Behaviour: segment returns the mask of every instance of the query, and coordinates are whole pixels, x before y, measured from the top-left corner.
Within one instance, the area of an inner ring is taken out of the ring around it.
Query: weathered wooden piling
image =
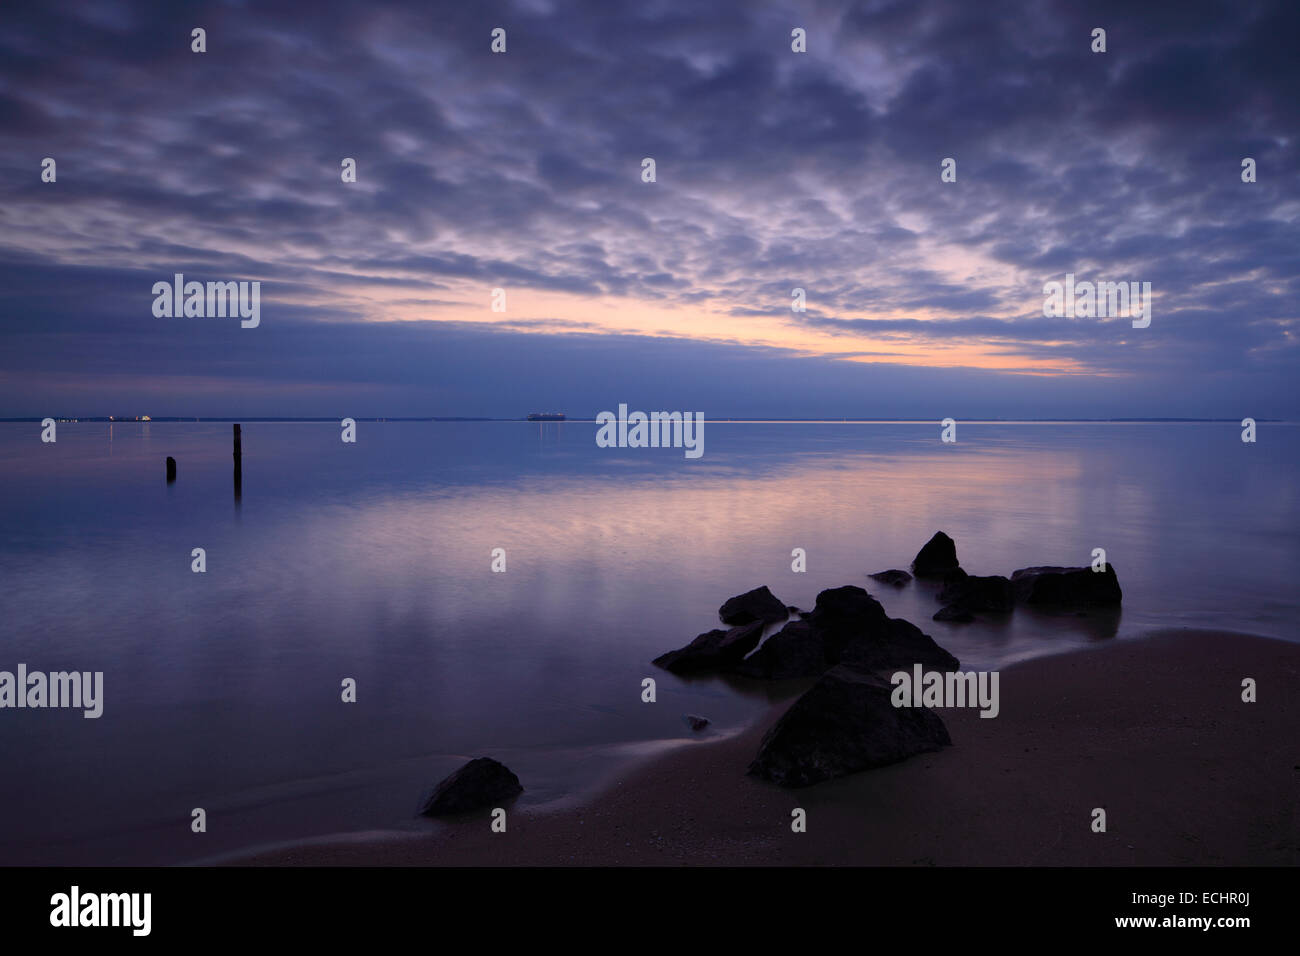
[[[166,479],[168,483],[176,481],[177,467],[174,457],[168,456],[166,459]]]
[[[233,434],[234,492],[237,500],[241,495],[242,489],[242,457],[241,426],[238,422],[233,427]]]

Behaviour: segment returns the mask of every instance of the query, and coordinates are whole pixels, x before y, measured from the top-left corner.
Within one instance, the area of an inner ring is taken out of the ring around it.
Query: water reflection
[[[652,667],[651,659],[715,626],[723,599],[766,583],[784,603],[810,609],[820,589],[856,583],[978,670],[1161,626],[1218,626],[1291,638],[1300,555],[1296,432],[1279,426],[1245,458],[1236,431],[1217,428],[965,426],[958,445],[941,445],[931,425],[710,424],[706,458],[687,462],[677,450],[597,449],[594,423],[361,423],[357,445],[341,445],[336,425],[245,423],[248,482],[236,457],[234,514],[228,509],[231,425],[61,425],[57,445],[41,446],[17,426],[0,426],[0,639],[7,661],[105,671],[106,713],[96,734],[26,714],[0,724],[0,739],[14,771],[0,779],[0,855],[10,840],[54,838],[57,819],[151,826],[159,807],[226,799],[237,808],[311,795],[302,827],[361,828],[403,819],[416,795],[467,753],[510,753],[512,768],[532,780],[526,801],[563,795],[608,766],[603,753],[685,734],[679,713],[702,713],[726,731],[799,687],[731,679],[683,680]],[[1126,595],[1122,614],[1055,615],[1028,608],[967,624],[935,623],[935,583],[885,587],[866,575],[906,564],[936,529],[951,535],[970,574],[1004,574],[1036,564],[1088,565],[1093,547],[1105,547]],[[170,486],[157,481],[163,453],[177,457],[180,479]],[[658,679],[659,705],[640,703],[643,677]],[[358,705],[338,702],[342,678],[357,680]],[[189,553],[204,546],[208,572],[192,574]],[[791,572],[793,548],[807,551],[807,573]],[[506,550],[507,573],[491,572],[492,549]],[[88,794],[86,767],[105,785]],[[367,780],[339,794],[337,781]]]

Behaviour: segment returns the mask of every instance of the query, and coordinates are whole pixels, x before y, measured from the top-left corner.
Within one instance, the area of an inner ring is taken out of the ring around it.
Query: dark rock
[[[709,725],[710,721],[706,718],[695,714],[683,714],[682,719],[692,731],[699,732]]]
[[[730,598],[719,608],[719,616],[723,623],[734,626],[748,624],[755,621],[762,621],[768,623],[786,620],[788,613],[785,605],[776,598],[765,585],[740,595]]]
[[[895,587],[901,587],[912,580],[912,575],[903,570],[897,569],[892,569],[868,575],[870,578]]]
[[[439,783],[420,811],[421,815],[436,816],[462,813],[498,804],[516,796],[524,791],[517,776],[501,763],[491,758],[481,757],[471,760]]]
[[[933,620],[938,621],[966,623],[976,620],[974,616],[967,608],[956,605],[947,605],[935,613],[932,617]]]
[[[899,618],[888,619],[884,628],[850,641],[841,648],[834,663],[842,663],[866,671],[891,671],[918,663],[934,669],[955,670],[960,666],[958,659],[909,621]]]
[[[863,770],[895,763],[919,753],[932,752],[952,743],[942,720],[933,711],[923,708],[895,708],[890,701],[892,685],[879,677],[841,666],[828,671],[810,690],[800,697],[766,734],[747,772],[786,787],[800,787]]]
[[[823,591],[818,595],[815,610],[803,620],[790,622],[733,671],[742,675],[765,679],[783,679],[814,676],[839,663],[847,663],[864,670],[879,670],[909,667],[915,663],[940,668],[957,668],[959,661],[905,619],[890,619],[881,605],[862,588],[851,585]]]
[[[939,530],[917,554],[912,564],[913,573],[919,576],[941,576],[959,567],[953,540],[943,532]]]
[[[793,615],[802,613],[800,609],[796,606],[792,605],[788,605],[786,609],[788,613]]]
[[[903,619],[890,619],[881,605],[862,588],[850,585],[821,592],[809,622],[823,634],[826,656],[829,664],[848,663],[869,670],[899,667],[919,663],[940,667],[957,666],[957,660],[911,623]]]
[[[1014,571],[1010,580],[1016,600],[1026,605],[1051,605],[1073,607],[1094,607],[1117,606],[1121,604],[1122,594],[1113,565],[1108,563],[1104,571],[1096,572],[1089,567],[1031,567]]]
[[[755,652],[734,668],[734,673],[753,678],[774,680],[816,676],[821,674],[831,665],[826,656],[822,632],[806,620],[792,621],[771,637]]]
[[[884,625],[889,619],[882,606],[863,588],[853,585],[847,585],[837,588],[824,590],[818,594],[813,612],[809,620],[831,637],[846,638]]]
[[[716,629],[699,635],[688,646],[663,654],[652,662],[674,673],[696,673],[726,669],[738,664],[745,656],[759,644],[765,624],[762,620],[726,630]]]
[[[972,611],[1009,612],[1014,608],[1014,597],[1010,580],[1003,575],[973,576],[959,568],[949,572],[944,579],[944,585],[938,596],[938,600],[945,605],[956,605]]]

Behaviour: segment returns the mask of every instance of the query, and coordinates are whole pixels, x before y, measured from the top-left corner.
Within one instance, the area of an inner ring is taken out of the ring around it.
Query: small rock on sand
[[[439,816],[462,813],[484,808],[512,798],[524,791],[517,776],[502,764],[492,758],[480,757],[471,760],[440,782],[425,802],[420,812],[423,816]]]

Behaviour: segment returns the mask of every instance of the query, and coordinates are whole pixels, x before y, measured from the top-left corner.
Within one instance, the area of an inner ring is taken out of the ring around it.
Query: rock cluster
[[[819,678],[768,731],[748,772],[784,786],[797,787],[899,761],[952,743],[940,717],[930,709],[894,707],[888,675],[918,665],[930,670],[956,671],[959,661],[907,619],[889,617],[880,603],[861,587],[848,585],[819,592],[811,613],[783,604],[765,585],[727,600],[718,615],[730,629],[704,632],[686,646],[658,657],[654,663],[678,674],[729,674],[764,680]],[[970,575],[959,566],[954,540],[940,530],[920,549],[910,567],[917,578],[940,580],[938,621],[972,621],[978,613],[1006,614],[1018,604],[1068,608],[1118,607],[1123,597],[1113,568],[1030,567],[1014,571],[1011,577]],[[913,575],[897,568],[869,575],[874,580],[891,587],[906,587]],[[783,624],[763,642],[768,625]]]

